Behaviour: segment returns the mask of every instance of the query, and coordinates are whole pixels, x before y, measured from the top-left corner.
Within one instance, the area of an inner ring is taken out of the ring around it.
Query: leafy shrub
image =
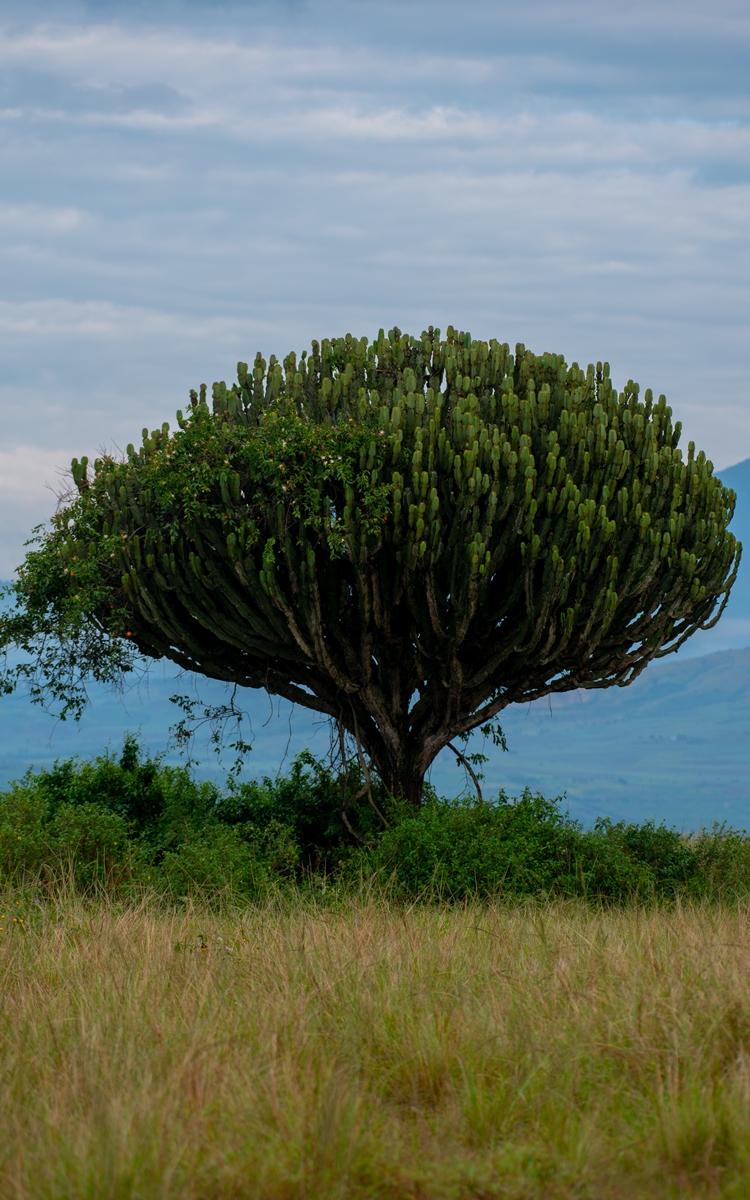
[[[714,825],[711,830],[704,830],[688,839],[698,862],[693,888],[711,899],[746,899],[750,894],[750,839],[745,832],[728,829],[724,823]]]
[[[99,804],[84,803],[61,805],[45,830],[46,852],[44,865],[54,870],[56,866],[67,872],[78,887],[86,888],[95,883],[111,884],[119,882],[129,874],[133,850],[127,821],[118,813],[110,811]]]
[[[133,851],[128,824],[122,817],[97,804],[62,804],[53,812],[44,796],[26,787],[15,787],[0,800],[0,878],[7,882],[16,882],[22,877],[39,877],[41,873],[51,880],[66,874],[77,886],[85,888],[94,883],[114,883],[129,874]]]
[[[597,888],[594,882],[600,877],[603,864],[609,864],[609,873],[627,871],[627,864],[631,864],[629,892],[641,896],[652,894],[660,898],[673,898],[677,895],[699,891],[701,886],[699,857],[694,846],[677,830],[651,820],[640,825],[622,822],[614,823],[604,817],[595,822],[593,829],[582,837],[583,857],[599,868],[599,875],[590,866],[592,889],[607,894],[607,881],[602,879]]]
[[[526,790],[516,801],[501,792],[496,801],[440,799],[428,789],[422,809],[397,804],[376,787],[369,804],[356,769],[344,780],[348,796],[359,796],[348,817],[367,846],[355,844],[341,817],[342,778],[306,751],[295,759],[287,776],[230,786],[223,795],[215,785],[197,783],[186,768],[166,767],[160,759],[143,755],[133,737],[127,737],[119,757],[104,755],[85,763],[73,758],[27,776],[0,797],[0,883],[35,877],[52,882],[63,873],[79,887],[129,885],[142,879],[171,897],[250,900],[295,881],[300,884],[316,874],[345,884],[365,874],[405,900],[420,897],[460,901],[476,897],[581,896],[595,902],[670,900],[680,896],[732,899],[750,896],[750,837],[720,825],[689,838],[655,821],[638,824],[601,819],[586,831],[561,809],[561,798],[550,800]],[[376,809],[387,814],[386,829]]]
[[[264,826],[258,827],[252,825],[238,826],[237,831],[252,850],[256,860],[261,863],[269,875],[284,879],[291,879],[296,876],[300,865],[300,848],[292,828],[274,819]]]
[[[221,792],[214,784],[195,782],[187,768],[165,766],[159,757],[143,756],[137,741],[132,735],[126,735],[121,756],[99,755],[91,761],[82,761],[76,758],[55,762],[51,768],[27,773],[20,786],[37,797],[52,818],[60,808],[93,805],[117,815],[126,822],[132,836],[150,848],[157,859],[168,848],[178,846],[183,839],[204,826],[215,814]]]
[[[653,873],[648,865],[642,862],[615,838],[607,836],[604,831],[595,827],[592,831],[578,831],[573,840],[575,867],[574,876],[566,882],[567,887],[558,883],[557,891],[598,901],[623,902],[630,900],[648,900],[655,896]]]
[[[0,799],[0,874],[5,881],[16,881],[20,876],[37,873],[45,857],[46,845],[45,827],[49,816],[49,808],[43,797],[32,788],[16,785]]]
[[[549,800],[528,790],[515,802],[501,792],[495,803],[472,798],[449,801],[434,798],[417,812],[401,813],[372,850],[354,856],[349,869],[373,871],[402,897],[433,896],[456,900],[495,895],[516,898],[557,894],[620,903],[631,900],[670,899],[680,895],[707,895],[707,863],[713,862],[714,879],[718,877],[722,856],[714,835],[697,841],[684,838],[678,831],[650,821],[640,825],[600,820],[588,831],[561,811],[561,799]],[[737,860],[740,845],[745,853],[743,878],[750,881],[750,848],[744,835],[725,836],[724,856]]]
[[[328,870],[339,859],[342,846],[348,845],[351,839],[341,817],[342,797],[342,779],[326,764],[306,751],[294,758],[289,775],[232,785],[231,791],[217,802],[216,818],[221,822],[233,825],[247,825],[262,829],[275,824],[290,830],[298,849],[299,862],[309,870]],[[382,823],[368,802],[361,800],[354,807],[349,818],[365,840],[382,830]],[[362,781],[357,768],[351,770],[347,785],[348,794],[353,795],[358,791]],[[381,808],[387,806],[384,790],[375,784],[375,801]]]
[[[200,833],[192,835],[175,851],[168,851],[161,862],[159,876],[164,890],[174,899],[193,897],[205,900],[232,899],[254,899],[268,892],[273,882],[273,872],[257,852],[254,845],[243,839],[240,828],[212,823]]]
[[[574,845],[578,827],[559,811],[559,800],[550,801],[527,790],[514,803],[501,791],[496,804],[465,797],[451,801],[432,798],[419,811],[396,810],[395,819],[372,850],[362,852],[351,861],[350,868],[372,870],[392,883],[397,892],[410,896],[424,895],[455,899],[502,894],[519,897],[550,892],[565,878],[572,889],[575,875]]]

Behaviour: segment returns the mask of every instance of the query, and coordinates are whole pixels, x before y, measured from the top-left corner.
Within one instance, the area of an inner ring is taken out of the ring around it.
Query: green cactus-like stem
[[[669,406],[631,382],[618,394],[603,364],[583,370],[555,355],[542,355],[449,330],[445,340],[432,328],[417,340],[393,330],[371,344],[348,337],[314,344],[310,355],[238,365],[237,385],[216,384],[210,406],[203,387],[173,435],[164,425],[121,462],[73,463],[79,498],[59,515],[42,548],[30,554],[17,587],[22,598],[36,588],[36,611],[73,611],[116,640],[128,636],[142,652],[222,680],[262,688],[337,719],[365,746],[390,789],[418,802],[425,772],[442,747],[510,705],[565,690],[627,684],[651,661],[718,619],[736,573],[740,549],[728,527],[735,499],[692,445],[683,458]]]

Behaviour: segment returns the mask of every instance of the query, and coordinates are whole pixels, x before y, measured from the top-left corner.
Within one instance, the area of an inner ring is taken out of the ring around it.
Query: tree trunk
[[[381,777],[386,787],[393,796],[403,800],[414,806],[415,810],[421,806],[424,780],[424,773],[417,771],[408,772],[402,771],[384,771]]]
[[[405,739],[398,747],[395,753],[390,754],[380,746],[380,752],[371,753],[374,766],[386,787],[393,796],[419,809],[422,802],[422,791],[427,771],[442,746],[438,745],[431,754],[420,740],[417,744]]]

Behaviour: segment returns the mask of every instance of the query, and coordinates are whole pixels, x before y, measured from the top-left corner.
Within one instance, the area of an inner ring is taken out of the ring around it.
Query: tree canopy
[[[717,621],[736,575],[741,548],[728,529],[735,500],[691,442],[684,457],[670,407],[631,381],[618,394],[605,362],[583,369],[554,354],[535,355],[524,348],[431,328],[418,338],[382,329],[373,343],[351,337],[313,342],[311,353],[238,364],[237,383],[196,391],[173,433],[165,423],[124,456],[72,462],[75,490],[37,537],[11,589],[16,607],[0,618],[0,646],[15,646],[23,656],[5,669],[5,688],[26,676],[36,698],[57,701],[63,711],[80,712],[86,678],[117,680],[140,653],[231,683],[264,689],[333,718],[359,742],[390,790],[418,803],[425,772],[443,747],[513,704],[565,690],[628,684],[651,661]]]

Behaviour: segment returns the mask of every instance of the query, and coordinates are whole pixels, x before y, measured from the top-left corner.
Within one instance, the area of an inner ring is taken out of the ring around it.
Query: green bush
[[[511,802],[502,791],[496,803],[463,798],[453,801],[431,799],[416,813],[398,809],[391,824],[373,848],[351,858],[349,869],[372,871],[391,884],[397,893],[411,897],[423,895],[455,900],[499,894],[521,897],[551,891],[561,878],[575,872],[570,846],[576,827],[559,810],[559,802],[547,800],[526,790],[519,801]]]
[[[213,823],[200,833],[191,835],[176,851],[170,851],[165,854],[160,865],[158,882],[172,899],[196,898],[201,900],[238,899],[255,899],[268,892],[273,876],[252,845],[243,839],[240,828]]]
[[[728,829],[725,824],[715,824],[711,830],[699,832],[688,840],[696,856],[698,864],[696,871],[697,888],[709,899],[741,900],[750,897],[750,839],[745,832]]]
[[[13,884],[21,879],[45,877],[49,881],[65,877],[84,889],[95,883],[112,884],[130,876],[134,849],[128,824],[122,817],[97,804],[62,804],[53,812],[46,798],[30,788],[17,786],[0,798],[0,881]]]
[[[371,804],[364,792],[349,810],[349,820],[360,836],[353,839],[341,818],[342,778],[307,752],[295,759],[287,776],[231,785],[224,794],[215,785],[197,783],[186,768],[166,767],[160,759],[143,756],[135,739],[127,736],[120,757],[104,755],[85,763],[73,758],[27,776],[0,797],[0,884],[35,878],[50,884],[64,877],[82,889],[146,884],[172,898],[256,900],[274,888],[314,883],[316,877],[346,888],[364,876],[403,900],[438,898],[453,901],[492,897],[515,900],[556,895],[586,898],[593,902],[668,901],[681,897],[733,900],[750,896],[750,837],[721,825],[690,837],[655,821],[638,824],[602,819],[586,830],[563,811],[561,798],[550,800],[527,790],[515,801],[502,792],[495,801],[441,799],[428,790],[421,809],[397,805],[375,787]],[[345,785],[349,797],[362,791],[359,771],[351,769]],[[375,809],[387,814],[387,829]]]
[[[605,818],[596,821],[592,830],[582,836],[583,856],[591,875],[586,878],[591,891],[607,893],[607,876],[625,869],[625,864],[631,864],[631,883],[623,894],[650,895],[660,898],[673,898],[681,894],[701,893],[702,885],[699,857],[693,844],[676,830],[650,820],[640,825],[622,822],[614,823]],[[604,877],[600,876],[603,864],[608,864]],[[617,866],[618,862],[623,862],[623,869]]]
[[[165,767],[160,759],[143,756],[135,738],[127,735],[120,757],[104,755],[85,762],[75,758],[55,762],[51,768],[29,773],[0,798],[0,881],[11,882],[22,876],[35,876],[49,882],[64,876],[84,889],[95,883],[113,886],[152,872],[168,849],[177,849],[183,841],[195,835],[213,819],[220,793],[214,785],[197,783],[186,768]]]
[[[133,858],[133,848],[127,821],[119,814],[108,810],[99,804],[84,803],[61,805],[45,829],[46,850],[44,866],[54,871],[59,867],[77,886],[85,889],[96,883],[112,886],[129,876]]]
[[[640,825],[601,819],[588,831],[561,811],[561,799],[550,800],[526,790],[518,801],[509,799],[503,791],[494,803],[471,798],[448,801],[434,798],[416,812],[401,812],[372,849],[351,856],[347,870],[376,874],[393,892],[405,898],[432,897],[454,900],[493,896],[521,899],[532,896],[579,896],[597,901],[622,902],[725,895],[730,877],[733,896],[750,891],[750,842],[745,835],[721,831],[690,839],[664,825],[650,821]]]
[[[4,882],[15,882],[24,875],[36,875],[44,861],[46,850],[46,827],[49,817],[49,808],[44,798],[31,787],[17,785],[0,798],[0,878]]]
[[[36,795],[46,806],[52,817],[61,807],[93,804],[119,816],[126,822],[133,836],[148,844],[157,856],[168,848],[174,847],[193,832],[200,830],[215,815],[221,792],[214,784],[196,782],[186,767],[166,767],[159,757],[144,757],[135,738],[127,734],[120,756],[98,756],[91,761],[82,761],[76,758],[55,762],[51,768],[27,773],[21,785]]]
[[[341,856],[341,847],[349,845],[351,838],[341,818],[342,798],[341,776],[306,750],[293,759],[289,775],[232,785],[230,792],[217,802],[216,817],[220,822],[232,825],[248,825],[260,829],[279,824],[290,830],[297,846],[300,863],[309,871],[330,870]],[[360,799],[349,814],[349,820],[365,840],[375,837],[382,829],[382,822],[367,800]],[[356,794],[363,782],[356,766],[346,782],[348,796]],[[387,798],[381,785],[374,783],[374,801],[381,811],[387,806]]]
[[[592,830],[575,832],[572,839],[572,847],[574,862],[574,874],[564,882],[560,881],[554,891],[597,901],[621,903],[633,900],[643,901],[655,898],[654,877],[649,865],[642,862],[615,838],[607,836],[603,830],[596,827]]]
[[[301,859],[300,847],[292,828],[274,819],[260,827],[249,824],[241,827],[235,827],[237,832],[250,847],[256,859],[272,877],[284,880],[294,879],[298,875]]]

